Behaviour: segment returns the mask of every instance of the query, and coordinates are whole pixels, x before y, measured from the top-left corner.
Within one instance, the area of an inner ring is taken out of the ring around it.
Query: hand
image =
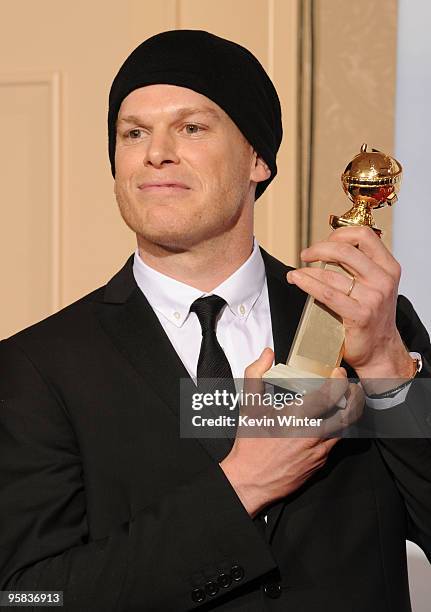
[[[409,378],[413,373],[413,363],[403,343],[396,326],[396,306],[401,269],[399,264],[370,227],[344,227],[336,230],[329,236],[328,240],[317,243],[301,253],[302,261],[309,263],[319,261],[330,262],[339,264],[357,279],[349,296],[347,294],[352,281],[342,273],[318,268],[305,268],[289,272],[287,276],[289,282],[293,283],[327,306],[342,318],[345,329],[345,343],[344,360],[354,368],[361,379],[374,378]]]
[[[310,417],[325,416],[342,396],[348,391],[346,407],[330,414],[325,423],[324,436],[315,430],[316,437],[305,437],[304,430],[300,433],[285,431],[279,437],[272,437],[271,433],[263,431],[263,437],[254,438],[241,436],[239,431],[230,452],[220,465],[249,514],[253,517],[269,503],[277,499],[284,497],[299,488],[310,476],[324,465],[332,448],[341,438],[337,436],[340,432],[358,419],[362,413],[364,402],[363,392],[359,386],[348,383],[345,370],[337,367],[333,373],[333,378],[337,380],[337,385],[327,385],[325,391],[317,397],[315,393],[306,396],[307,405],[302,407],[301,414],[305,413]],[[258,359],[246,368],[245,375],[244,393],[262,394],[264,390],[262,375],[272,365],[274,353],[267,347]],[[336,434],[330,440],[325,436]],[[310,399],[314,396],[314,402]]]

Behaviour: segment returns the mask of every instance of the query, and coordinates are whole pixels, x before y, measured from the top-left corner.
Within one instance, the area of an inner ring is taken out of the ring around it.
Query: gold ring
[[[351,283],[346,295],[347,295],[348,298],[351,294],[356,282],[356,278],[354,274],[352,277]]]

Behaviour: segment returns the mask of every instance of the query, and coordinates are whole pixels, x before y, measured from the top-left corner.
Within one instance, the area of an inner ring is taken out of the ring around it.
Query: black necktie
[[[200,322],[202,330],[202,340],[197,369],[197,379],[198,387],[203,391],[207,393],[213,393],[217,390],[222,392],[225,390],[229,393],[236,393],[231,367],[222,348],[218,342],[215,329],[217,317],[221,309],[226,303],[224,299],[215,295],[205,297],[195,300],[189,309],[196,313]],[[237,401],[234,410],[229,410],[227,406],[218,407],[218,414],[223,414],[231,416],[237,419],[238,409],[238,403]],[[235,437],[235,428],[230,431],[229,437]]]
[[[202,340],[197,369],[197,382],[201,391],[213,393],[217,389],[221,390],[225,389],[231,393],[236,393],[231,367],[222,348],[217,340],[215,328],[217,316],[222,308],[226,303],[224,299],[216,295],[212,295],[207,297],[196,299],[189,309],[196,313],[200,322],[202,330]],[[235,420],[236,424],[233,429],[225,430],[224,435],[230,440],[228,449],[221,445],[221,440],[213,439],[206,442],[217,461],[221,461],[226,455],[232,446],[235,436],[238,422],[239,410],[239,402],[235,402],[235,407],[232,411],[222,408],[221,412],[225,414],[229,413]],[[254,520],[261,533],[265,535],[266,525],[262,514],[259,514]],[[206,379],[202,389],[202,379]]]

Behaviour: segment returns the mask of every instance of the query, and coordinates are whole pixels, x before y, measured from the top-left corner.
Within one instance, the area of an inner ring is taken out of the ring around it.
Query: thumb
[[[344,367],[335,367],[331,373],[330,377],[333,378],[341,378],[339,379],[347,378],[347,372]]]
[[[245,368],[244,378],[252,379],[256,379],[261,378],[266,371],[270,368],[274,360],[274,352],[270,347],[266,347],[262,352],[258,359],[253,362]]]
[[[340,408],[345,408],[346,404],[346,400],[345,395],[348,391],[349,387],[349,381],[347,377],[347,371],[342,367],[336,367],[331,373],[330,377],[332,380],[332,385],[331,394],[333,397],[334,403]]]
[[[258,359],[253,362],[245,369],[244,376],[244,391],[247,393],[262,393],[264,389],[264,384],[262,380],[263,374],[272,366],[274,359],[274,351],[267,346],[262,352]]]

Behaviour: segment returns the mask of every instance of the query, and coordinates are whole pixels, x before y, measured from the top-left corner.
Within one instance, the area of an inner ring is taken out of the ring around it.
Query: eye
[[[191,135],[196,134],[200,131],[204,130],[203,129],[202,127],[196,124],[186,124],[184,127],[186,131],[186,133]]]
[[[135,128],[130,130],[124,135],[131,140],[136,140],[140,138],[142,134],[143,130],[138,128]]]

